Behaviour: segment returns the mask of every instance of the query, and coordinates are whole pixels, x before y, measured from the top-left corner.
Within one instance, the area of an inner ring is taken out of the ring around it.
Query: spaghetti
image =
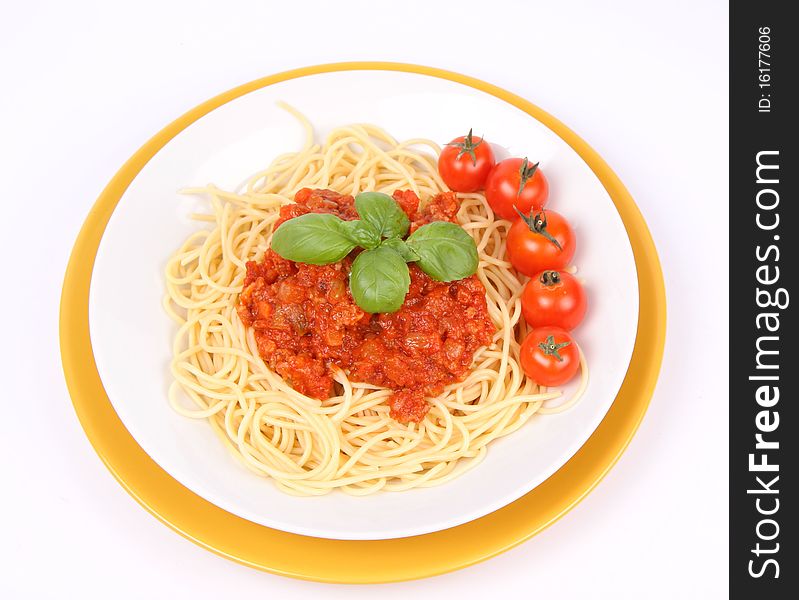
[[[349,380],[346,373],[338,368],[334,378],[341,393],[321,401],[302,395],[271,370],[260,357],[252,331],[239,320],[236,307],[243,285],[247,261],[260,259],[269,246],[272,229],[281,208],[302,188],[330,189],[350,196],[366,190],[389,193],[410,188],[424,201],[446,190],[435,165],[440,148],[430,140],[414,139],[399,143],[376,125],[353,125],[334,129],[322,144],[315,143],[311,124],[290,107],[285,107],[301,121],[307,134],[301,151],[280,156],[266,169],[250,177],[238,192],[225,191],[212,186],[183,191],[208,197],[213,213],[191,215],[210,226],[191,235],[167,263],[165,308],[180,327],[174,339],[170,401],[176,411],[188,417],[206,420],[241,464],[260,475],[271,477],[282,491],[298,495],[322,495],[335,489],[361,496],[381,490],[395,491],[441,484],[480,462],[490,442],[520,428],[532,415],[561,412],[575,403],[587,385],[587,367],[581,354],[581,381],[574,397],[558,405],[551,404],[562,392],[543,389],[525,377],[519,362],[519,347],[527,332],[519,301],[524,282],[504,258],[508,221],[496,219],[481,193],[458,194],[462,202],[456,219],[475,240],[479,254],[478,278],[485,288],[488,313],[496,328],[491,344],[476,351],[472,369],[463,381],[448,386],[439,396],[429,399],[431,409],[420,423],[400,424],[390,417],[386,401],[392,390]],[[194,406],[185,407],[186,396]]]

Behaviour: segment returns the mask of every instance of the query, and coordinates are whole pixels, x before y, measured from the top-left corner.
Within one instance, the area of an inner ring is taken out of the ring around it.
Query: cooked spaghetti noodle
[[[475,352],[473,368],[463,381],[448,386],[440,396],[429,399],[431,409],[420,423],[400,424],[390,417],[386,401],[392,390],[350,380],[340,368],[335,375],[340,394],[321,401],[301,395],[268,367],[259,355],[252,332],[240,320],[235,309],[244,282],[246,261],[260,259],[269,246],[272,227],[281,209],[302,188],[322,188],[352,195],[365,191],[413,190],[423,202],[446,189],[435,168],[439,147],[429,140],[413,139],[400,143],[374,125],[353,125],[334,129],[322,144],[314,143],[313,128],[305,118],[286,106],[302,123],[307,134],[301,151],[280,156],[266,169],[251,176],[238,192],[223,191],[213,186],[184,192],[206,195],[214,212],[191,216],[210,225],[190,236],[167,263],[165,308],[179,325],[173,346],[171,405],[183,416],[207,420],[235,457],[250,470],[273,479],[282,491],[299,495],[321,495],[336,489],[358,495],[436,485],[451,479],[479,462],[491,441],[519,429],[532,415],[559,412],[574,404],[587,385],[587,367],[581,354],[581,383],[571,400],[552,405],[562,392],[544,390],[525,377],[519,362],[520,341],[528,333],[519,302],[524,283],[504,258],[508,221],[496,219],[481,193],[458,194],[462,201],[457,220],[476,242],[480,260],[477,275],[485,288],[488,312],[497,330],[490,345]]]

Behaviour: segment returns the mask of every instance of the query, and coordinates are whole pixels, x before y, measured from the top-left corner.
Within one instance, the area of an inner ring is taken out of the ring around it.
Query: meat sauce
[[[468,372],[476,349],[490,343],[495,328],[488,315],[484,288],[475,275],[449,284],[433,280],[413,264],[409,264],[411,285],[401,310],[390,314],[368,314],[355,304],[348,289],[348,274],[357,250],[338,263],[322,266],[297,263],[285,259],[269,249],[261,262],[249,261],[238,308],[240,319],[253,330],[260,355],[268,365],[298,391],[313,398],[324,399],[335,394],[333,375],[337,367],[343,369],[351,380],[387,387],[393,390],[389,400],[391,418],[403,423],[420,421],[430,409],[425,397],[439,394],[446,385],[462,380]],[[284,206],[275,227],[289,219],[308,213],[330,213],[346,220],[358,219],[353,198],[328,190],[301,189],[295,196],[295,204]],[[418,197],[411,191],[396,191],[393,198],[411,219],[411,232],[432,220],[453,220],[460,206],[455,193],[440,193],[420,210]]]

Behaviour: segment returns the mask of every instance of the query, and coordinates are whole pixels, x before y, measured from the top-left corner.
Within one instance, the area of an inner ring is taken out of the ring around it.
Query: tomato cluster
[[[565,269],[573,258],[576,246],[575,233],[564,216],[545,207],[549,193],[548,182],[538,163],[532,163],[526,158],[508,158],[497,163],[490,145],[481,137],[475,137],[470,129],[469,134],[457,138],[445,146],[439,157],[438,168],[442,179],[455,192],[485,191],[486,200],[496,216],[512,222],[506,240],[507,258],[518,272],[530,277],[521,296],[523,316],[532,329],[521,345],[520,360],[526,375],[541,385],[549,387],[562,385],[572,379],[579,369],[580,359],[579,348],[569,332],[580,324],[587,309],[587,296],[580,282]]]

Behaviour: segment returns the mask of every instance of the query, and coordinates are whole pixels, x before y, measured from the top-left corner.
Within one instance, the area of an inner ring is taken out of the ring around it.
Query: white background
[[[0,496],[0,598],[98,597],[291,598],[480,598],[500,594],[508,598],[719,598],[727,596],[727,359],[728,213],[727,4],[721,1],[607,2],[418,1],[378,2],[340,0],[336,2],[22,2],[4,5],[0,41],[0,135],[2,283],[0,298],[4,342],[0,348],[4,377],[0,426],[4,490]],[[285,579],[239,566],[198,548],[153,519],[122,490],[96,457],[73,412],[62,377],[57,338],[58,302],[67,257],[83,219],[107,180],[148,137],[194,105],[237,84],[288,68],[344,60],[390,60],[428,64],[469,74],[514,91],[556,115],[593,145],[625,182],[648,221],[663,263],[669,303],[668,342],[660,380],[647,416],[626,454],[595,491],[559,522],[520,547],[475,567],[427,580],[379,586],[333,586]]]

